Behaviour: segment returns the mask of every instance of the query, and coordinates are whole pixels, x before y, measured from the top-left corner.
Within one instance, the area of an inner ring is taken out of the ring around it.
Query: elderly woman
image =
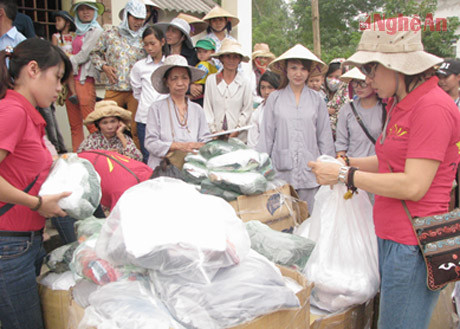
[[[170,55],[164,60],[164,65],[155,70],[152,76],[152,86],[161,94],[169,94],[169,97],[153,103],[149,110],[148,115],[146,129],[145,146],[150,153],[148,164],[151,168],[155,168],[160,162],[162,158],[175,152],[194,152],[204,145],[205,136],[210,134],[204,113],[201,107],[187,98],[186,93],[192,81],[198,80],[203,76],[204,71],[188,65],[186,59],[179,55]]]
[[[447,212],[452,184],[459,161],[460,113],[452,100],[438,85],[438,77],[427,78],[425,72],[443,60],[422,50],[421,30],[399,31],[393,34],[371,28],[364,31],[356,53],[345,62],[359,67],[366,76],[366,81],[377,93],[380,98],[390,98],[387,108],[388,114],[383,131],[376,143],[376,155],[362,158],[351,158],[344,164],[313,162],[309,163],[320,184],[331,185],[341,182],[347,184],[351,190],[355,187],[376,194],[373,216],[378,242],[379,264],[381,280],[378,327],[382,329],[407,328],[427,328],[440,291],[430,291],[427,286],[427,270],[410,220],[404,208],[413,216],[424,217]],[[390,23],[396,24],[400,18],[392,18]]]
[[[131,123],[131,113],[118,106],[115,101],[101,101],[96,104],[95,110],[85,119],[85,124],[94,124],[97,128],[99,130],[91,134],[85,139],[78,149],[78,153],[89,150],[112,150],[136,160],[142,161],[142,154],[136,147],[132,139],[127,135],[123,133]]]
[[[252,92],[251,82],[242,72],[238,71],[238,67],[241,62],[249,62],[249,57],[244,55],[240,44],[230,39],[225,39],[219,52],[210,56],[219,59],[223,64],[223,69],[217,74],[210,75],[206,81],[205,88],[206,92],[204,96],[204,109],[209,126],[212,132],[243,127],[247,125],[251,116],[253,111]],[[240,134],[241,139],[246,139],[246,132]],[[238,137],[238,132],[229,135],[231,137]]]
[[[130,83],[130,72],[135,63],[146,56],[143,46],[142,41],[143,24],[146,17],[146,7],[143,2],[135,0],[130,0],[124,8],[123,15],[123,19],[118,26],[110,26],[105,29],[96,46],[91,53],[91,61],[95,65],[96,69],[105,73],[110,83],[106,87],[105,100],[115,100],[119,106],[126,108],[135,116],[138,104],[133,95]],[[139,142],[137,138],[137,132],[136,125],[133,121],[131,125],[131,129],[135,143],[139,146]]]

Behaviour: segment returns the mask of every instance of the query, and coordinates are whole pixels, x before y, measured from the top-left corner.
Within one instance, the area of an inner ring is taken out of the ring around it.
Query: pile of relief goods
[[[267,153],[261,153],[249,148],[240,140],[231,138],[227,141],[220,140],[216,140],[206,143],[197,154],[193,154],[189,153],[185,158],[183,169],[184,181],[195,184],[202,193],[215,195],[223,198],[228,201],[234,200],[240,195],[250,195],[262,193],[275,187],[272,182],[275,174],[270,158]]]
[[[245,225],[236,215],[232,207],[221,198],[200,193],[191,185],[175,179],[164,177],[140,183],[126,191],[106,220],[91,218],[78,222],[79,244],[62,247],[60,260],[69,263],[70,249],[74,248],[69,266],[77,280],[71,284],[74,298],[86,309],[79,328],[95,327],[106,328],[229,328],[252,320],[260,316],[282,309],[294,309],[301,306],[295,293],[303,288],[296,282],[287,280],[270,260],[251,248],[251,240]],[[290,257],[277,261],[302,267],[309,255],[296,249],[300,246],[312,249],[305,238],[293,236],[295,241],[290,244]],[[249,228],[250,235],[264,235],[264,228]],[[272,258],[280,256],[275,253],[257,248]],[[54,258],[55,270],[57,262],[52,255],[48,261],[49,266]]]

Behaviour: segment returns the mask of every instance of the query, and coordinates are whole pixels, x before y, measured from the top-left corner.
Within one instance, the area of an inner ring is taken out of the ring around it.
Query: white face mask
[[[340,83],[340,80],[336,78],[328,78],[330,77],[326,78],[327,88],[333,92],[337,91],[338,88]]]

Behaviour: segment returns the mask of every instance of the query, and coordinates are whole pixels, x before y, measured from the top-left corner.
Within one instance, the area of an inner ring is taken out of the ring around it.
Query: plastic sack
[[[204,180],[207,178],[208,171],[205,166],[197,163],[191,162],[186,162],[183,167],[182,170],[184,181],[194,184],[199,184]]]
[[[314,248],[315,244],[314,242],[306,238],[288,233],[281,232],[273,230],[268,226],[256,220],[253,220],[245,223],[249,235],[251,240],[251,248],[263,255],[275,263],[278,264],[290,267],[294,266],[298,269],[303,270]]]
[[[74,252],[78,246],[78,242],[76,241],[71,243],[64,245],[55,249],[46,255],[45,259],[45,263],[50,270],[57,273],[63,273],[69,271],[69,265],[72,260]]]
[[[59,200],[58,205],[71,217],[77,219],[84,219],[91,216],[99,205],[102,195],[100,183],[101,183],[100,177],[92,165],[88,160],[80,158],[74,153],[70,153],[62,156],[55,162],[48,176],[40,189],[39,194],[41,196],[60,193],[69,191],[73,194]]]
[[[180,169],[179,169],[171,163],[169,159],[165,157],[161,161],[159,165],[155,167],[152,176],[152,178],[165,177],[170,177],[183,180],[183,175]]]
[[[225,190],[218,186],[214,184],[208,179],[204,179],[201,183],[201,185],[200,192],[204,194],[209,194],[217,196],[229,201],[235,200],[235,199],[242,194],[234,192],[233,191]]]
[[[96,291],[99,286],[100,288],[100,286],[91,281],[85,279],[81,279],[77,281],[75,285],[72,289],[72,297],[75,302],[82,307],[85,308],[90,305],[89,304],[89,297],[92,292]]]
[[[235,138],[231,138],[227,141],[219,140],[214,140],[207,143],[202,147],[200,148],[199,152],[201,156],[208,160],[214,157],[231,152],[241,149],[246,149],[248,148],[243,142]]]
[[[250,321],[257,317],[282,309],[296,308],[300,307],[300,303],[294,292],[287,287],[279,270],[266,258],[251,250],[248,255],[240,264],[220,269],[210,284],[202,284],[190,281],[182,277],[166,275],[156,271],[151,271],[150,276],[156,292],[177,320],[187,328],[213,329],[228,328]]]
[[[99,285],[103,285],[123,279],[132,280],[138,280],[147,274],[144,269],[132,266],[116,266],[104,259],[98,257],[95,251],[95,247],[98,236],[97,233],[83,242],[75,251],[70,267],[73,273],[77,275],[77,277],[82,277],[92,281]]]
[[[330,188],[330,186],[322,186],[315,197],[315,207],[310,218],[309,239],[316,241],[316,245],[305,268],[304,272],[309,279],[314,282],[314,286],[311,297],[312,304],[327,311],[334,312],[345,309],[355,304],[361,304],[374,297],[379,287],[378,252],[377,241],[372,216],[372,206],[366,192],[359,190],[351,199],[345,200],[343,196],[347,190],[345,184],[339,183]],[[340,162],[328,156],[320,156],[319,161],[327,161]]]
[[[81,243],[94,234],[96,234],[100,233],[101,228],[105,221],[105,218],[97,218],[93,216],[90,217],[80,221],[75,222],[75,229],[76,227],[78,241]]]
[[[73,275],[71,271],[66,271],[68,272],[59,273],[47,272],[40,280],[40,284],[41,284],[53,290],[68,290],[76,284]]]
[[[263,193],[266,189],[267,185],[267,181],[264,176],[258,173],[250,172],[235,173],[233,172],[219,172],[211,171],[208,176],[211,182],[225,190],[230,190],[240,194],[249,195],[258,194]]]
[[[89,296],[90,306],[86,308],[84,316],[81,321],[78,328],[83,329],[89,328],[108,329],[182,329],[183,327],[177,323],[158,299],[144,285],[139,282],[132,282],[126,281],[124,282],[111,283],[98,289]]]
[[[211,170],[220,171],[245,172],[250,171],[256,169],[260,167],[267,161],[268,155],[265,153],[260,153],[252,149],[242,149],[224,154],[211,158],[207,163],[207,168]]]
[[[107,219],[101,231],[96,247],[97,255],[117,265],[131,264],[149,269],[159,270],[168,275],[179,273],[185,276],[201,282],[209,282],[219,268],[236,264],[244,258],[250,247],[250,241],[243,224],[229,204],[220,198],[199,193],[194,187],[182,181],[166,177],[141,182],[124,193]]]
[[[193,163],[203,167],[206,167],[207,159],[203,157],[200,153],[193,153],[191,152],[187,154],[184,159],[186,163]]]

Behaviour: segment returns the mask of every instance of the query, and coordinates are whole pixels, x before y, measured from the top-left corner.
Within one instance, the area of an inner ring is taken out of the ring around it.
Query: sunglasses
[[[363,80],[352,80],[351,82],[351,86],[354,88],[358,88],[358,86],[362,88],[365,88],[369,85]]]
[[[361,72],[365,75],[370,78],[374,78],[375,74],[375,72],[379,63],[375,62],[371,62],[365,64],[360,67]]]

